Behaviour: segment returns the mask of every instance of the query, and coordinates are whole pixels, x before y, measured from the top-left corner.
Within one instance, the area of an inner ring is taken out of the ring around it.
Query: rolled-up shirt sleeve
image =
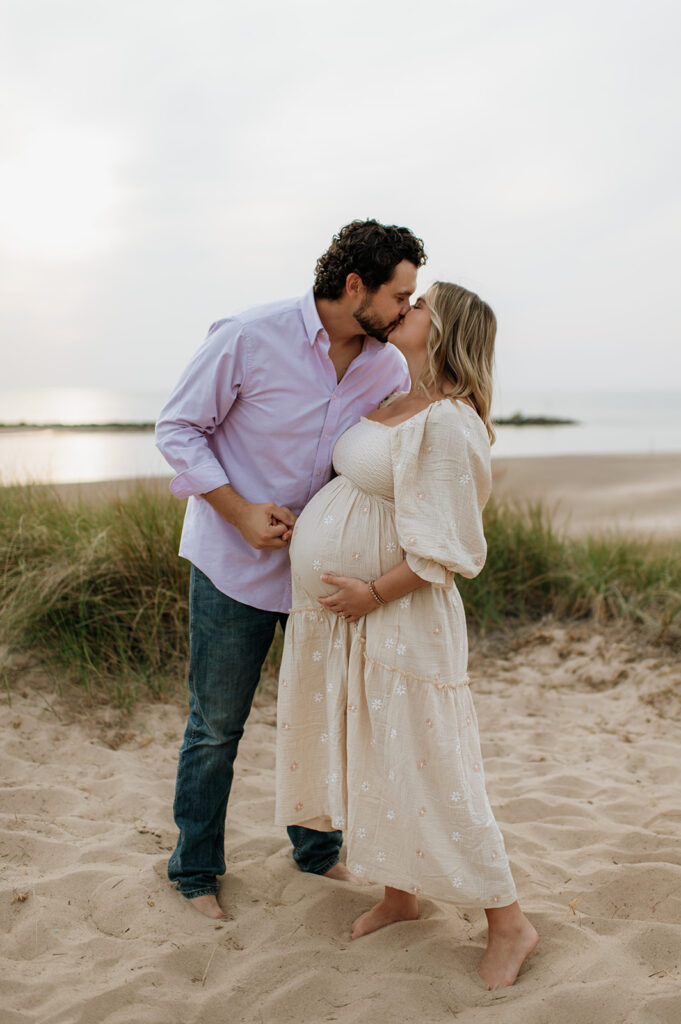
[[[171,492],[178,498],[200,495],[229,483],[228,467],[223,466],[212,451],[209,439],[219,425],[225,420],[245,381],[248,368],[248,345],[240,322],[234,318],[215,323],[182,375],[161,412],[156,425],[156,446],[176,474],[170,485]]]

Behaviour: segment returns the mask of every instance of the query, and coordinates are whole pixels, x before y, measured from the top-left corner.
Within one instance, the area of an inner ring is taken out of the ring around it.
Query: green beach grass
[[[139,697],[168,697],[183,691],[187,653],[189,565],[177,555],[184,505],[141,483],[125,498],[71,501],[46,486],[2,487],[0,509],[0,641],[7,649],[36,656],[62,687],[76,688],[87,697],[129,707]],[[568,537],[554,528],[543,508],[491,504],[485,512],[489,550],[486,568],[476,580],[459,579],[458,583],[471,627],[508,629],[550,616],[563,620],[588,619],[625,622],[661,644],[677,646],[681,637],[681,545],[677,542],[657,543],[614,534],[581,538]],[[280,655],[281,635],[276,636],[266,667],[275,672]],[[5,669],[6,686],[12,683]]]

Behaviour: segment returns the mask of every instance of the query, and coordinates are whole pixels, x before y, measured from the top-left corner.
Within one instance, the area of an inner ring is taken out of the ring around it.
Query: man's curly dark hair
[[[334,236],[331,246],[317,261],[315,273],[314,298],[334,300],[339,299],[343,293],[348,274],[357,273],[368,291],[373,293],[383,284],[392,278],[395,268],[401,261],[408,260],[418,268],[427,262],[422,240],[417,237],[406,227],[386,226],[373,219],[354,221],[346,225]]]

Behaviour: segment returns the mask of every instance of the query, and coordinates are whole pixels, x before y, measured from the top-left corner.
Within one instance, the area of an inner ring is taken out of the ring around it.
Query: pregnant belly
[[[320,575],[328,573],[367,580],[378,577],[402,561],[403,553],[399,545],[394,520],[394,506],[389,502],[360,490],[344,477],[338,477],[325,486],[307,505],[296,523],[290,549],[295,604],[299,603],[301,589],[312,599],[332,593],[337,586],[321,582]]]

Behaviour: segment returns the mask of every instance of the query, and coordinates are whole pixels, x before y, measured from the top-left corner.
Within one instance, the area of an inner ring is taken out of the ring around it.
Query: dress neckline
[[[409,417],[395,424],[389,424],[363,416],[359,419],[367,422],[376,424],[381,427],[389,429],[395,429],[417,418],[434,406],[444,402],[455,403],[460,407],[464,407],[478,416],[477,412],[465,402],[461,402],[456,399],[444,398],[430,403],[423,409]]]

